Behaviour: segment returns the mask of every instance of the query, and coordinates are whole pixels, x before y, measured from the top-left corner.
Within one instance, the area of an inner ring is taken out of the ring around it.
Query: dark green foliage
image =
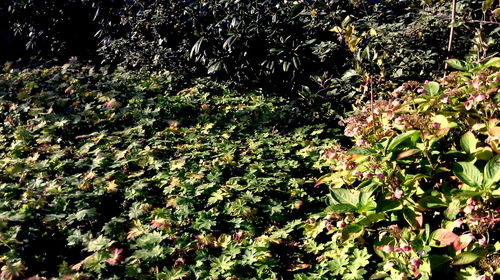
[[[239,81],[244,85],[262,87],[284,95],[299,91],[304,95],[324,95],[329,91],[335,94],[345,96],[352,90],[341,77],[362,57],[364,66],[371,74],[379,74],[380,67],[384,68],[385,80],[393,83],[419,78],[430,79],[442,73],[446,51],[450,10],[449,3],[424,4],[419,0],[395,1],[340,1],[336,0],[294,1],[271,0],[259,1],[230,1],[214,0],[158,1],[150,0],[128,1],[60,0],[32,1],[10,0],[0,6],[10,27],[10,36],[16,35],[29,51],[23,56],[36,55],[44,60],[55,58],[65,60],[70,56],[77,56],[82,60],[92,60],[94,64],[103,64],[137,70],[159,71],[168,70],[189,78],[209,74],[221,80]],[[471,48],[479,24],[469,21],[493,18],[492,8],[483,14],[481,10],[482,0],[458,1],[456,32],[451,57],[463,57]],[[347,17],[360,34],[373,29],[379,35],[361,40],[358,54],[351,53],[347,42],[331,29],[344,23]],[[498,38],[498,31],[494,31],[495,25],[487,24],[482,27],[483,37]],[[380,66],[371,61],[375,53],[382,59]],[[490,52],[498,48],[490,41]]]

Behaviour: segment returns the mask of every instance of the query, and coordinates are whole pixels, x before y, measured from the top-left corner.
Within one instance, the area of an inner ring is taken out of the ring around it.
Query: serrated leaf
[[[469,131],[462,136],[460,140],[460,145],[463,150],[468,154],[471,154],[475,152],[476,150],[476,146],[478,142],[477,138],[475,137],[473,133]]]
[[[475,165],[469,162],[459,162],[453,165],[453,172],[455,175],[457,177],[464,183],[470,186],[475,187],[479,187],[482,185],[483,179],[483,175],[478,169]]]
[[[99,236],[99,237],[89,242],[87,248],[88,251],[92,251],[96,252],[97,251],[102,250],[108,247],[112,244],[112,241],[102,235]]]

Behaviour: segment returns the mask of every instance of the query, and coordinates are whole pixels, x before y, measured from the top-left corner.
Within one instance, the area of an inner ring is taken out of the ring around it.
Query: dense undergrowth
[[[303,264],[313,262],[314,256],[300,245],[302,221],[325,207],[324,197],[327,191],[313,188],[314,178],[321,174],[316,166],[321,151],[328,148],[336,131],[325,125],[305,125],[307,113],[300,113],[284,99],[267,97],[258,91],[241,94],[207,80],[179,92],[174,92],[169,88],[175,83],[169,75],[143,78],[124,73],[107,76],[95,73],[92,69],[68,64],[62,67],[6,72],[1,75],[1,118],[4,122],[1,131],[1,217],[3,277],[8,279],[16,275],[65,276],[85,277],[90,274],[98,279],[172,279],[172,275],[203,278],[226,277],[232,275],[244,278],[291,277]]]
[[[439,82],[409,82],[392,92],[380,93],[373,105],[363,100],[345,121],[347,136],[355,138],[354,149],[335,141],[340,134],[332,117],[329,124],[312,124],[317,114],[299,110],[295,103],[282,98],[266,96],[259,91],[240,93],[206,79],[182,91],[175,91],[175,79],[167,74],[143,77],[124,72],[105,75],[73,63],[58,67],[20,71],[6,68],[0,77],[0,117],[3,121],[0,136],[0,187],[1,277],[7,279],[57,277],[64,279],[333,279],[400,279],[444,276],[465,279],[490,279],[499,272],[498,209],[499,150],[498,113],[500,76],[498,60],[494,59],[484,66],[453,63],[468,71],[453,73]],[[335,114],[324,109],[323,116]]]

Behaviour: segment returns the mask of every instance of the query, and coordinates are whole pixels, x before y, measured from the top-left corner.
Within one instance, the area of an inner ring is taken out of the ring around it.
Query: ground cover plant
[[[134,279],[225,278],[231,276],[242,278],[261,278],[291,275],[310,257],[291,237],[292,232],[300,227],[312,209],[317,210],[324,193],[313,187],[314,178],[320,175],[313,167],[335,131],[324,125],[297,125],[293,120],[296,110],[281,98],[267,98],[257,91],[244,94],[230,91],[219,85],[207,82],[179,92],[171,92],[172,77],[167,74],[145,79],[124,73],[105,76],[87,68],[68,64],[62,67],[24,71],[12,70],[1,74],[1,118],[4,122],[1,135],[1,203],[2,277],[8,279],[38,275],[42,277],[59,276],[68,279]]]

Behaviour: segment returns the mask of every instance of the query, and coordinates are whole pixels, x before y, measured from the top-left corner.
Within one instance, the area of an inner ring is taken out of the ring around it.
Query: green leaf
[[[457,177],[464,183],[470,186],[475,187],[480,187],[483,181],[483,176],[482,174],[475,165],[469,162],[459,162],[453,165],[453,172],[455,175]]]
[[[486,68],[491,67],[495,67],[500,68],[500,57],[493,57],[495,58],[491,58],[488,62],[485,63],[483,67]]]
[[[461,61],[457,59],[450,59],[445,62],[451,67],[458,70],[465,71],[466,69],[466,65]]]
[[[169,270],[166,268],[164,268],[163,272],[159,274],[158,273],[158,278],[164,280],[180,280],[185,278],[188,276],[188,272],[187,272],[180,268],[173,268],[170,270]]]
[[[403,215],[405,220],[415,229],[420,228],[420,225],[417,219],[420,216],[412,209],[408,208],[404,208],[403,211]]]
[[[94,252],[105,249],[111,245],[112,243],[112,241],[102,235],[99,236],[99,237],[89,242],[87,248],[88,251],[94,251]]]
[[[454,257],[452,265],[462,265],[469,264],[481,258],[481,257],[482,256],[472,252],[464,252]]]
[[[387,148],[387,152],[391,152],[399,145],[406,140],[420,133],[420,132],[415,130],[411,130],[397,136],[391,140]]]
[[[486,11],[490,9],[495,1],[496,0],[484,0],[482,7],[482,11],[485,13]]]
[[[342,239],[345,241],[354,239],[360,236],[364,233],[364,228],[361,226],[357,224],[349,224],[343,229],[342,234]]]
[[[370,155],[374,153],[374,151],[373,149],[369,149],[357,147],[350,149],[347,153],[347,154],[364,155]]]
[[[364,212],[372,210],[376,208],[376,203],[373,196],[372,195],[373,192],[360,192],[359,201],[357,205],[357,211],[361,213],[362,212]]]
[[[422,87],[427,91],[430,96],[434,96],[438,94],[440,89],[440,85],[438,83],[433,81],[434,82],[430,82]]]
[[[434,270],[442,268],[445,269],[450,264],[452,260],[449,256],[443,255],[431,255],[429,256],[431,267],[431,269]]]
[[[331,190],[331,195],[334,200],[340,204],[346,204],[351,205],[355,207],[357,206],[359,199],[359,191],[357,192],[346,189],[344,189],[338,188],[340,189],[335,189]]]
[[[457,214],[460,213],[460,208],[461,210],[460,204],[460,200],[458,199],[453,199],[449,204],[447,209],[446,209],[444,213],[445,215],[448,220],[452,220],[455,219]]]
[[[354,212],[358,209],[354,206],[349,204],[337,204],[329,206],[327,208],[328,212],[329,211],[341,213],[352,212]]]
[[[294,17],[300,14],[303,10],[304,9],[304,5],[300,4],[296,4],[298,5],[294,5],[291,9],[290,14],[291,17]]]
[[[476,150],[476,146],[478,142],[477,138],[475,137],[473,133],[469,131],[462,136],[460,140],[460,145],[463,150],[468,154],[471,154],[475,152]]]
[[[377,212],[381,212],[392,211],[401,209],[402,205],[400,201],[398,200],[388,200],[382,199],[384,200],[378,201],[377,206]]]
[[[329,183],[331,188],[335,189],[343,186],[345,182],[342,177],[342,176],[341,172],[333,172],[324,175],[318,179],[314,186],[316,187],[320,185],[325,183]]]
[[[347,256],[339,256],[332,259],[332,260],[328,262],[329,269],[333,275],[342,275],[346,271],[346,267],[349,263]]]
[[[496,156],[490,159],[487,163],[484,170],[485,187],[488,188],[500,180],[500,155],[496,155]]]
[[[446,207],[447,205],[447,204],[437,197],[433,196],[426,196],[424,197],[418,201],[418,204],[425,208],[435,208]]]

